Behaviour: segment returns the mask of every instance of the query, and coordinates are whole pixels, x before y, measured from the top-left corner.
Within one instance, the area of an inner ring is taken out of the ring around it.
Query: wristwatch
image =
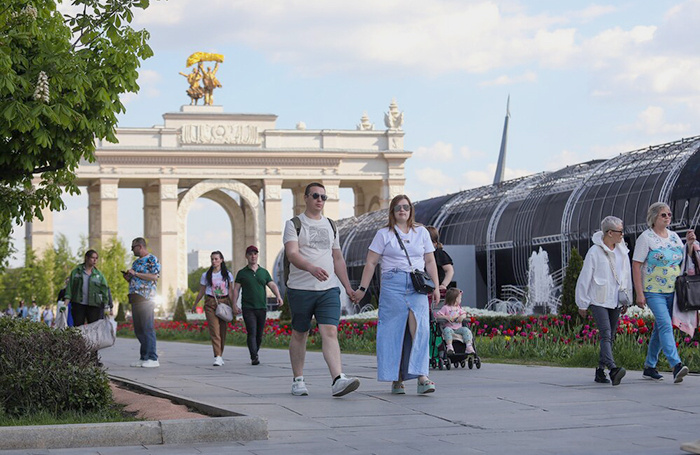
[[[366,292],[366,288],[363,286],[359,286],[358,289],[359,291]]]

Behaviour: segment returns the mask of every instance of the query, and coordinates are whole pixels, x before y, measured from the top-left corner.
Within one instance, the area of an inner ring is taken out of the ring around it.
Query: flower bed
[[[482,358],[494,360],[519,361],[581,367],[595,367],[598,363],[598,331],[591,316],[582,322],[567,316],[550,315],[525,317],[490,313],[490,315],[472,315],[468,323],[474,334],[476,349]],[[619,365],[631,369],[642,369],[654,319],[645,313],[633,312],[620,317],[614,347],[614,356]],[[340,345],[343,352],[374,354],[376,345],[377,320],[343,319],[338,328]],[[197,321],[184,323],[160,321],[156,323],[157,338],[161,340],[209,342],[207,321]],[[269,348],[288,348],[292,327],[275,319],[267,319],[262,346]],[[675,331],[680,356],[693,372],[700,371],[700,350],[698,338]],[[227,344],[245,346],[246,332],[243,322],[239,319],[228,324]],[[307,344],[309,349],[321,349],[321,338],[317,327],[312,327]],[[118,335],[133,337],[133,326],[129,323],[119,324]],[[658,369],[670,369],[662,355]]]

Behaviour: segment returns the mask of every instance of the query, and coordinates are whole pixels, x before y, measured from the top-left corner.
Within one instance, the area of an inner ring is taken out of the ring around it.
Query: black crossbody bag
[[[700,310],[700,265],[697,260],[697,256],[695,250],[687,260],[691,260],[694,262],[696,274],[691,276],[687,274],[687,262],[686,265],[686,270],[681,276],[677,277],[675,284],[675,289],[678,307],[682,312],[695,311]]]
[[[435,290],[435,286],[428,273],[423,270],[414,269],[410,274],[415,291],[421,294],[431,294]],[[410,267],[413,268],[410,258],[401,238],[395,228],[394,232],[398,240],[400,246],[406,255]]]

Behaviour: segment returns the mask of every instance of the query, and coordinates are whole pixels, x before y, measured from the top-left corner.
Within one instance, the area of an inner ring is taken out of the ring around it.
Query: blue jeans
[[[645,361],[645,367],[656,368],[660,351],[663,351],[671,368],[681,362],[677,350],[672,326],[671,315],[674,298],[674,293],[650,293],[644,292],[647,304],[654,315],[655,321],[649,343],[647,355]]]
[[[156,335],[154,327],[154,313],[155,303],[137,294],[129,294],[129,301],[132,307],[132,315],[134,330],[136,336],[140,343],[140,360],[158,360],[156,349]]]

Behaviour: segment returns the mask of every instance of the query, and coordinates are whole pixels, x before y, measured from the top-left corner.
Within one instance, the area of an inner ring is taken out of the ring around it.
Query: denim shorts
[[[292,319],[292,328],[298,332],[307,332],[310,330],[312,317],[315,317],[318,324],[334,325],[338,326],[340,315],[340,290],[337,286],[330,289],[321,291],[299,290],[288,288],[287,293]]]

